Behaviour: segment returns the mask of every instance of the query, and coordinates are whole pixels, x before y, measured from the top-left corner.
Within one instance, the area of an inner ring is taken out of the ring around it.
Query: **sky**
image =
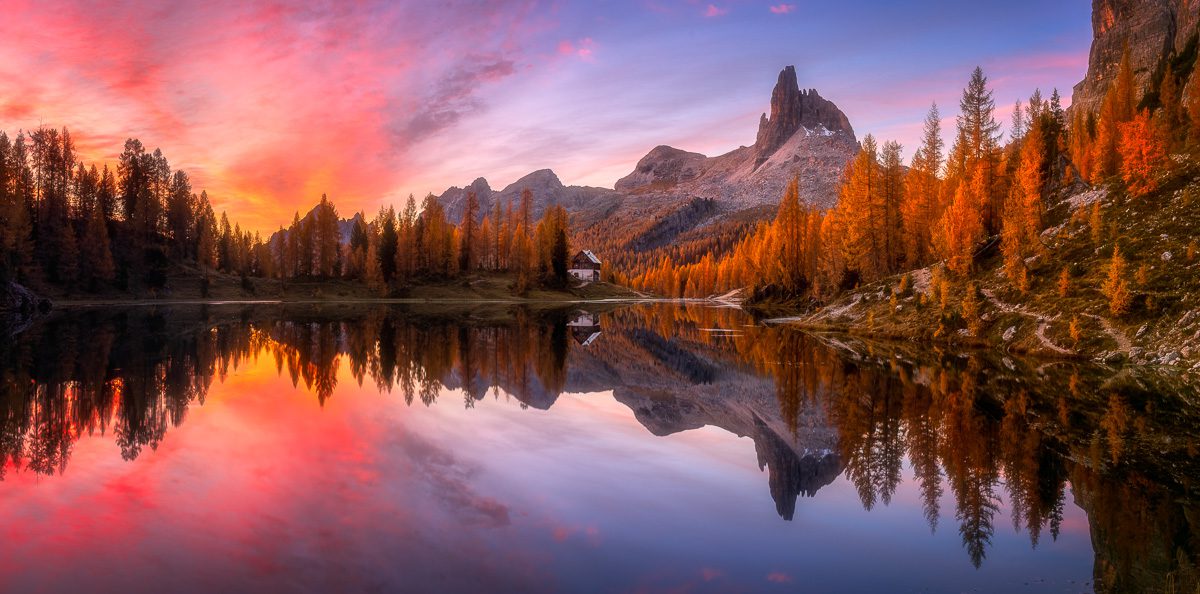
[[[197,191],[206,190],[215,207],[251,229],[269,232],[309,208],[326,192],[345,216],[485,177],[497,190],[534,170],[551,167],[565,183],[610,187],[653,147],[665,144],[714,156],[751,143],[780,69],[795,64],[801,88],[814,88],[846,112],[857,134],[899,140],[910,155],[931,102],[939,103],[948,139],[962,88],[976,64],[983,67],[994,87],[1000,120],[1007,121],[1015,100],[1058,87],[1069,104],[1070,87],[1084,77],[1091,35],[1090,0],[916,1],[703,0],[309,1],[178,0],[173,2],[0,0],[0,128],[11,134],[43,125],[69,128],[84,161],[112,163],[129,136],[162,150],[173,167],[187,170]]]

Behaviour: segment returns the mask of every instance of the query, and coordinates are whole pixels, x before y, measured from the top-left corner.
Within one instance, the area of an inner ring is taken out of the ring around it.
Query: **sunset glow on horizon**
[[[980,63],[991,78],[1003,117],[1035,88],[1058,88],[1066,98],[1087,67],[1089,1],[1070,0],[1047,7],[1029,0],[986,8],[928,1],[899,6],[874,1],[830,10],[804,2],[753,1],[519,2],[388,3],[187,1],[160,5],[103,1],[51,3],[11,0],[0,4],[19,17],[0,24],[0,128],[11,134],[43,125],[69,128],[84,161],[114,165],[126,137],[163,150],[172,167],[188,171],[196,191],[207,190],[214,205],[248,228],[268,232],[308,209],[326,192],[345,216],[485,177],[496,190],[537,169],[552,168],[565,183],[610,187],[649,150],[660,143],[714,155],[751,143],[779,69],[795,63],[802,87],[815,88],[846,112],[856,131],[915,146],[923,114],[934,100],[950,120],[971,68]],[[1045,16],[1033,22],[1022,17],[1035,10]]]

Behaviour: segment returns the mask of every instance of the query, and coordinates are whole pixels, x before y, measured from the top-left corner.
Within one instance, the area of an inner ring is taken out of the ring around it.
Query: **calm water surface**
[[[3,591],[196,592],[1098,592],[1190,591],[1196,578],[1200,427],[1195,388],[1175,378],[1075,365],[875,344],[760,325],[739,310],[669,305],[536,310],[494,305],[435,312],[409,306],[304,308],[271,304],[61,312],[0,345],[0,452],[5,459],[0,487],[0,587]]]

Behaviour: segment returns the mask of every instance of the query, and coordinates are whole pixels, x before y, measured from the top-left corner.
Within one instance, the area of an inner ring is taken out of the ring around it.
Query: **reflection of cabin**
[[[580,311],[567,325],[573,338],[582,346],[586,347],[593,343],[600,336],[601,332],[598,318],[594,314],[584,311]]]
[[[581,281],[594,282],[600,280],[600,275],[601,261],[596,257],[594,253],[588,250],[582,250],[575,254],[572,259],[568,273]]]

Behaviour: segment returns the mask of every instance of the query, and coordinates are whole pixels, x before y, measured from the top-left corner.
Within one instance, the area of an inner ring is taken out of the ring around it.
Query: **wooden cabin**
[[[600,280],[601,261],[594,253],[588,250],[581,250],[572,257],[568,273],[574,277],[582,281],[589,282],[595,282]]]

